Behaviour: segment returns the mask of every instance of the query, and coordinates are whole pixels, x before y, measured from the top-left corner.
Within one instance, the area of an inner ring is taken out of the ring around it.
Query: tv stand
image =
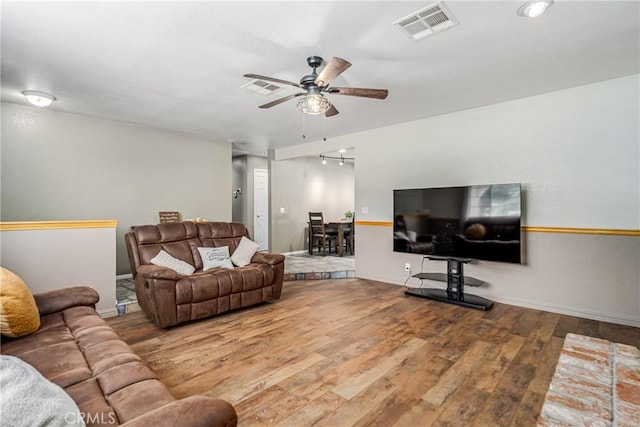
[[[464,286],[479,286],[485,283],[477,279],[463,276],[463,265],[472,261],[472,259],[465,258],[436,256],[430,255],[423,257],[430,260],[447,261],[447,274],[439,273],[420,273],[412,276],[421,280],[425,279],[446,282],[447,286],[446,290],[434,288],[415,288],[405,291],[405,294],[458,305],[485,311],[490,309],[493,305],[493,301],[474,295],[464,293]]]

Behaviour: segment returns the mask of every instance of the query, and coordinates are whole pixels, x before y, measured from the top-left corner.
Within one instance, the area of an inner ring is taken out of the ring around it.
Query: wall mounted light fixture
[[[241,188],[237,188],[232,194],[235,199],[236,199],[242,194],[242,190]]]
[[[27,90],[22,92],[25,97],[29,103],[37,107],[41,108],[49,106],[52,102],[56,100],[54,96],[44,92],[38,91]]]

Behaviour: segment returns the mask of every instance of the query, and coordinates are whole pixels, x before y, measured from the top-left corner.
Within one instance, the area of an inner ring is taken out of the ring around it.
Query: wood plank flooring
[[[404,295],[404,287],[358,279],[285,282],[282,298],[278,301],[165,330],[157,328],[140,312],[109,319],[109,323],[150,366],[177,398],[198,394],[227,399],[237,409],[240,426],[466,426],[534,426],[557,362],[565,335],[569,332],[597,337],[640,347],[640,329],[500,304],[486,312]]]

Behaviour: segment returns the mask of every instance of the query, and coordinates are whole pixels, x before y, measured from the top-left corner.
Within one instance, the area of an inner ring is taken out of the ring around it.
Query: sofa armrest
[[[252,258],[251,262],[256,263],[262,263],[271,265],[275,265],[285,261],[284,255],[275,253],[269,253],[257,252]]]
[[[97,291],[87,286],[79,286],[53,290],[36,294],[34,296],[40,315],[42,316],[56,312],[62,311],[68,308],[76,306],[90,306],[94,307],[99,300],[99,295]]]
[[[139,267],[136,273],[145,278],[153,279],[180,280],[185,276],[182,276],[170,268],[153,265],[146,264]]]
[[[211,398],[203,396],[192,396],[171,403],[163,406],[127,422],[120,425],[123,427],[143,427],[152,426],[157,427],[168,426],[201,426],[224,427],[235,427],[237,424],[237,415],[234,409],[230,404],[223,400]]]

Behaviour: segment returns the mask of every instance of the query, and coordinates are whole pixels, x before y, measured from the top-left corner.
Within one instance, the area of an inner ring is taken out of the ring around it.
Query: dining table
[[[330,229],[337,229],[337,254],[340,258],[344,256],[344,227],[353,225],[351,221],[334,221],[326,223],[326,227]]]

